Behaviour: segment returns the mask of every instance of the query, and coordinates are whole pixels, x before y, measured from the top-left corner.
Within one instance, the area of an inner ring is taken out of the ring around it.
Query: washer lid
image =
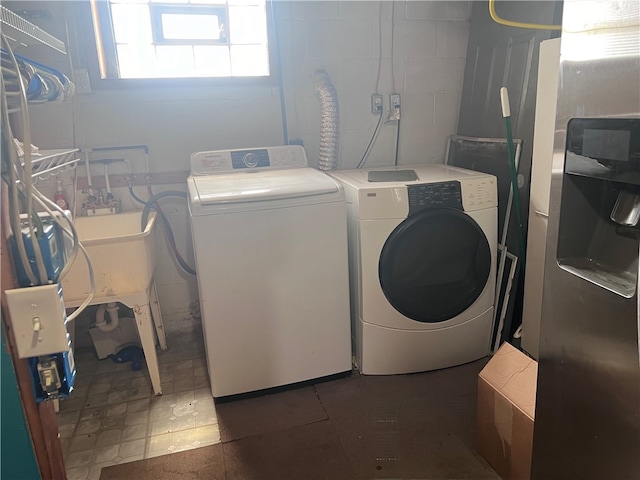
[[[260,171],[238,172],[208,176],[191,176],[197,198],[192,199],[203,205],[255,202],[333,194],[339,191],[339,187],[334,180],[325,174],[312,168],[297,168],[272,171]]]

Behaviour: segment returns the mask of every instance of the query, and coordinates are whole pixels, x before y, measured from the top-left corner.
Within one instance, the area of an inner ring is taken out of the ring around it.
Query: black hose
[[[155,205],[157,201],[163,198],[170,197],[177,197],[186,199],[188,198],[186,192],[176,191],[164,191],[153,195],[150,199],[145,202],[144,207],[142,212],[141,227],[144,230],[146,227],[150,210],[154,209],[158,210]]]
[[[165,231],[175,258],[180,267],[187,273],[192,275],[196,275],[196,270],[188,265],[181,256],[177,250],[174,234],[169,221],[165,214],[160,207],[157,201],[162,198],[171,197],[187,198],[187,193],[178,191],[171,191],[161,192],[152,196],[148,201],[144,201],[135,194],[132,185],[129,185],[129,191],[131,196],[136,201],[144,206],[141,219],[141,229],[143,232],[146,227],[150,210],[155,210],[161,217]]]
[[[129,192],[133,199],[137,202],[143,205],[145,205],[147,202],[136,195],[133,189],[133,188],[132,184],[129,184]],[[142,229],[143,231],[146,226],[145,224]]]

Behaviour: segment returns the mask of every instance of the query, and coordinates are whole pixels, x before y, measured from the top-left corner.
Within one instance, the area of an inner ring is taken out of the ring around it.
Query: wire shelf
[[[54,49],[61,53],[66,54],[66,49],[64,43],[60,40],[36,26],[5,7],[0,5],[0,22],[2,26],[2,32],[5,36],[18,43],[25,46],[31,45],[42,44]]]
[[[80,159],[78,155],[79,149],[53,149],[51,150],[41,150],[37,153],[32,153],[32,178],[37,177],[43,179],[49,176],[52,172],[64,169],[70,169],[75,168]]]

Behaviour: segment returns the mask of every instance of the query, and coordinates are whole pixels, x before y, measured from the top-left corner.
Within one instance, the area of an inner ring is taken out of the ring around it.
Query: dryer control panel
[[[468,212],[483,209],[497,207],[498,204],[497,183],[496,177],[489,175],[485,175],[481,177],[461,179],[462,199],[464,211]]]
[[[456,209],[463,210],[461,187],[460,182],[456,181],[443,182],[424,184],[418,184],[408,185],[409,209],[409,216],[426,208],[441,207],[455,208]]]

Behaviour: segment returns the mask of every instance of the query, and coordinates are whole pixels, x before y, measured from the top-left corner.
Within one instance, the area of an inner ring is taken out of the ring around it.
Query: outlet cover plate
[[[92,92],[91,87],[89,74],[87,69],[75,69],[74,72],[74,82],[76,93],[81,94],[87,94]]]
[[[59,283],[50,285],[30,287],[9,290],[5,291],[7,304],[15,337],[18,354],[19,358],[27,358],[64,352],[69,350],[66,327],[64,323],[66,316],[61,290]]]
[[[383,110],[383,96],[380,94],[372,94],[371,101],[371,110],[373,114],[382,114]]]

